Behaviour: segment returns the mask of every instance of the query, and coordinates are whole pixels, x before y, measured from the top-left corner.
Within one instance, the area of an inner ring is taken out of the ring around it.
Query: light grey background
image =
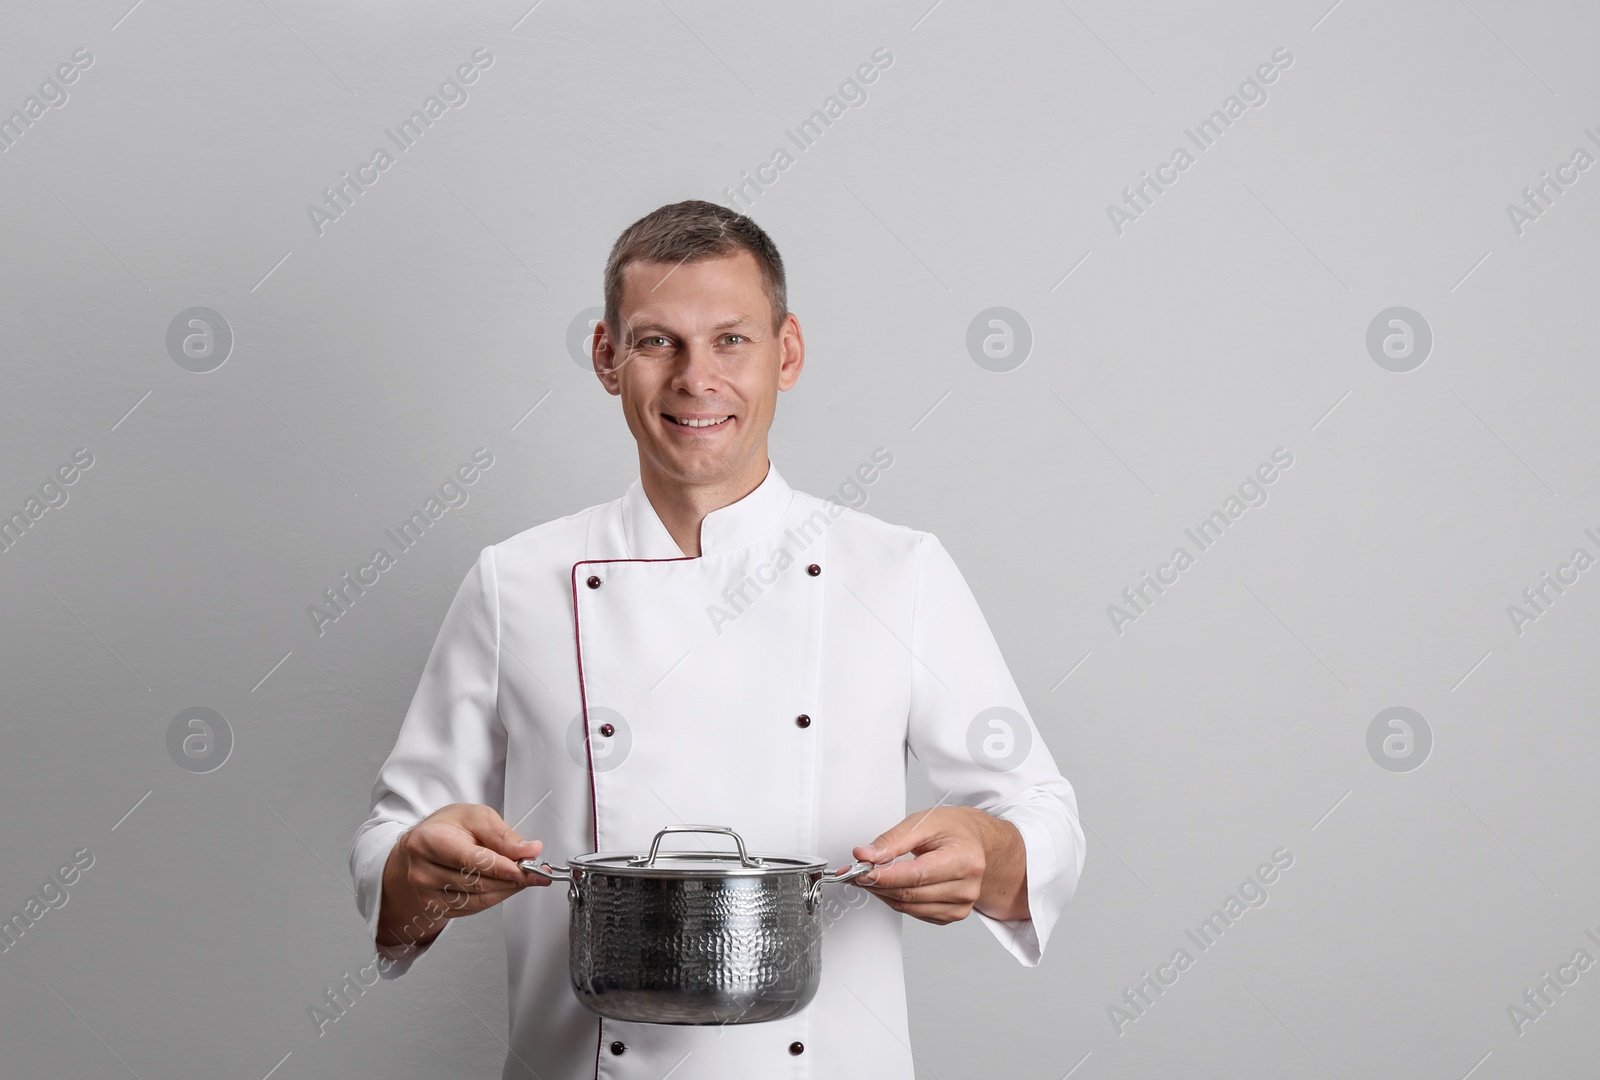
[[[881,46],[894,64],[751,208],[784,252],[810,364],[779,410],[772,455],[795,487],[826,496],[880,445],[894,454],[864,510],[941,536],[970,581],[1091,829],[1086,875],[1039,968],[1021,969],[977,923],[905,926],[911,1024],[920,1077],[1530,1077],[1592,1072],[1600,1046],[1600,970],[1591,970],[1520,1034],[1507,1007],[1599,934],[1594,647],[1600,571],[1589,570],[1519,635],[1506,609],[1600,530],[1594,309],[1599,171],[1589,170],[1519,235],[1506,209],[1600,129],[1594,5],[1447,0],[1184,4],[907,2],[766,7],[728,2],[357,4],[98,0],[77,5],[8,4],[0,44],[0,115],[15,109],[80,46],[95,60],[0,161],[3,510],[16,511],[79,446],[96,462],[0,561],[5,626],[0,913],[19,910],[71,853],[88,846],[95,865],[0,961],[0,1041],[7,1075],[184,1077],[499,1076],[506,1016],[499,914],[472,918],[402,981],[377,985],[320,1037],[307,1009],[369,956],[343,860],[452,594],[482,545],[620,494],[637,470],[619,408],[566,353],[568,322],[599,301],[603,256],[623,225],[668,200],[724,197]],[[306,611],[480,446],[496,463],[392,570],[320,637]],[[453,110],[319,237],[305,210],[481,46],[494,60]],[[1294,57],[1269,92],[1119,236],[1106,211],[1280,47]],[[1295,463],[1141,618],[1116,630],[1106,612],[1280,446]],[[168,757],[168,723],[198,705],[223,714],[236,740],[223,767],[197,775]],[[196,305],[221,312],[236,340],[222,367],[195,375],[167,354],[168,323]],[[1435,344],[1416,371],[1384,371],[1366,350],[1368,322],[1395,305],[1423,314]],[[1390,772],[1368,755],[1368,724],[1394,705],[1420,712],[1435,741],[1422,768]],[[993,373],[967,353],[969,320],[996,305],[1021,313],[1034,341],[1020,368]],[[1184,937],[1280,847],[1295,863],[1208,952]],[[1185,945],[1195,964],[1121,1034],[1108,1007]]]

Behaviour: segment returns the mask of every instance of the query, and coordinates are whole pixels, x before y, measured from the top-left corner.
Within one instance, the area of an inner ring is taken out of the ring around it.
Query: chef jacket
[[[1086,853],[1073,788],[1060,774],[957,567],[936,537],[793,490],[771,464],[761,484],[743,498],[703,517],[699,558],[684,557],[636,480],[621,498],[536,526],[482,550],[449,608],[349,856],[359,910],[375,934],[386,858],[400,833],[447,803],[487,804],[526,838],[543,840],[543,862],[591,852],[644,852],[667,823],[707,823],[733,826],[752,853],[822,857],[834,868],[906,816],[906,751],[914,755],[944,804],[976,806],[1017,826],[1025,848],[1029,919],[1001,921],[973,911],[1020,964],[1038,965],[1052,928],[1075,891]],[[913,1080],[901,947],[902,914],[852,885],[824,885],[821,983],[809,1006],[779,1021],[702,1026],[631,1023],[602,1018],[580,1004],[569,981],[567,885],[526,889],[502,904],[509,971],[510,1041],[503,1077],[711,1080],[871,1076],[878,1080]],[[729,838],[687,832],[667,837],[663,850],[730,851]],[[423,948],[389,950],[385,977],[396,978],[449,932]]]

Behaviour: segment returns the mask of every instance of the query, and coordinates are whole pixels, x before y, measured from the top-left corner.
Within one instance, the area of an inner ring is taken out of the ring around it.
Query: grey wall
[[[661,202],[720,194],[789,145],[796,160],[750,208],[785,252],[811,363],[781,406],[772,455],[796,487],[825,495],[881,445],[895,455],[864,509],[940,535],[965,571],[1082,806],[1092,845],[1079,894],[1038,969],[1021,969],[975,924],[906,926],[906,958],[919,1077],[1481,1077],[1577,1075],[1600,1053],[1600,970],[1581,971],[1537,1020],[1510,1014],[1532,982],[1600,949],[1594,662],[1600,569],[1531,609],[1521,593],[1600,543],[1593,310],[1600,170],[1582,168],[1521,222],[1522,190],[1600,143],[1593,5],[1505,0],[1182,4],[819,4],[486,2],[451,4],[10,3],[0,44],[0,113],[18,109],[81,47],[92,60],[0,158],[3,511],[61,495],[0,558],[5,624],[0,913],[21,910],[78,851],[94,863],[0,960],[0,1038],[8,1076],[498,1076],[506,999],[498,915],[471,919],[407,978],[371,989],[320,1036],[307,1009],[369,957],[342,860],[454,588],[483,544],[621,493],[636,469],[619,410],[567,352],[568,324],[599,302],[602,259],[619,228]],[[481,446],[495,464],[349,612],[317,634],[306,611]],[[319,236],[306,210],[480,47],[493,59],[454,107]],[[785,137],[880,47],[894,62],[810,149]],[[1186,536],[1281,447],[1294,459],[1216,541],[1203,552]],[[1186,136],[1280,48],[1293,60],[1208,150]],[[203,373],[167,343],[197,306],[220,314],[232,339],[223,364]],[[1207,950],[1187,937],[1279,851],[1288,862]],[[1106,208],[1181,146],[1196,159],[1118,231]],[[1107,610],[1183,545],[1194,562],[1130,621]],[[190,708],[215,709],[232,734],[230,753],[168,747]],[[1183,948],[1193,962],[1138,1015],[1123,993]],[[94,461],[69,487],[38,489],[81,447]],[[1407,333],[1412,351],[1382,367],[1382,337]],[[1006,331],[1013,351],[991,361],[980,339]]]

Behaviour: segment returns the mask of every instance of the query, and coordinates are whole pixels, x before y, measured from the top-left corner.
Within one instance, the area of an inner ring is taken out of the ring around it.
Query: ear
[[[803,368],[805,349],[802,331],[797,317],[791,312],[785,316],[780,333],[780,364],[778,380],[778,389],[785,391],[791,389],[797,382]]]
[[[616,396],[620,395],[619,378],[617,372],[623,347],[621,343],[613,339],[603,319],[596,324],[591,343],[591,356],[596,375],[609,394]]]

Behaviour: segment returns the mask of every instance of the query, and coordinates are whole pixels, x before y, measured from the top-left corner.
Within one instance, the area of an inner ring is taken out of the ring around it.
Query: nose
[[[672,389],[694,394],[705,392],[716,393],[720,388],[720,363],[710,343],[698,339],[686,342],[680,353],[680,358],[672,382]]]

